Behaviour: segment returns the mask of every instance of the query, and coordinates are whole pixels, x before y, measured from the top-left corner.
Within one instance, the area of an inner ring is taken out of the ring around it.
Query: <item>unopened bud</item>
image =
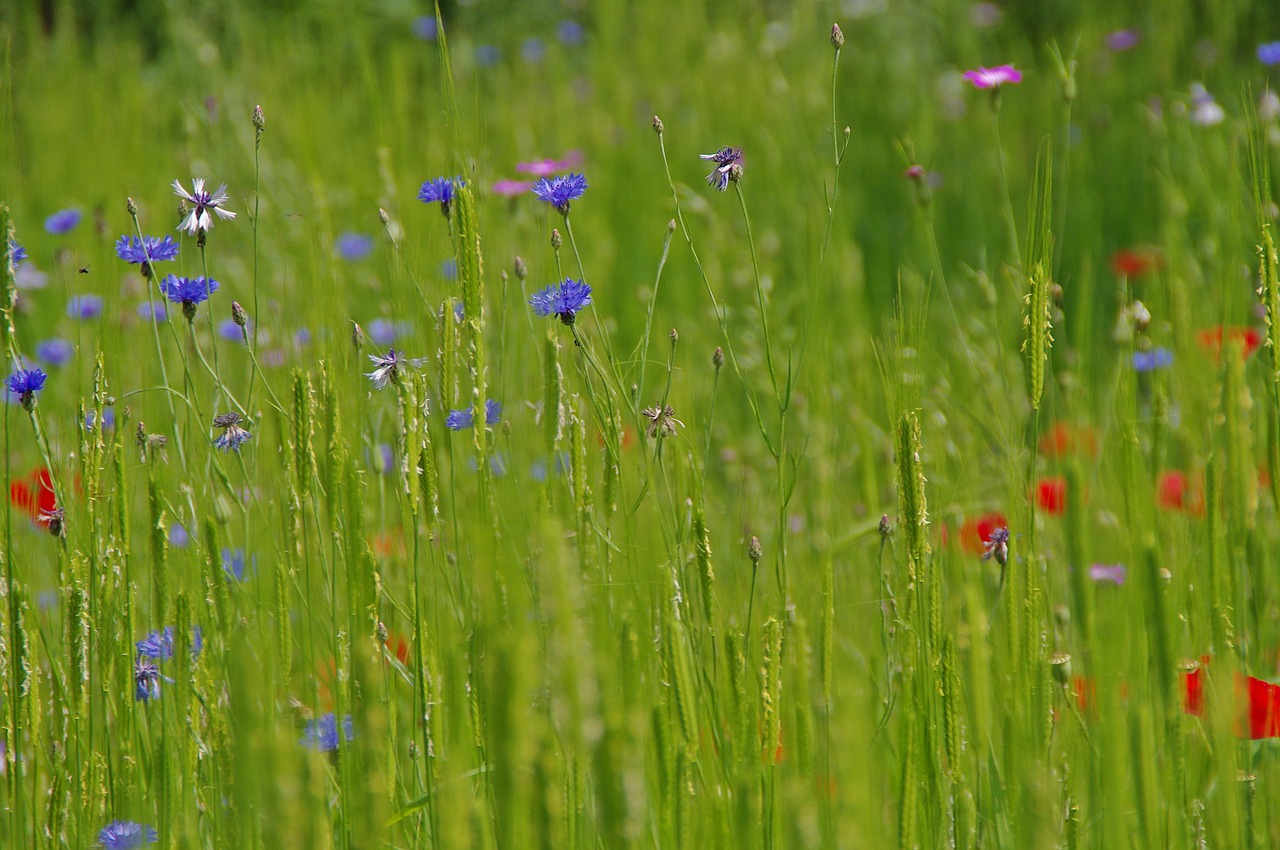
[[[388,211],[383,208],[379,208],[378,213],[378,217],[381,224],[385,226],[389,224],[390,218]]]
[[[878,531],[882,539],[886,539],[892,534],[892,524],[889,516],[887,513],[882,515],[878,524]]]
[[[237,301],[233,301],[231,307],[232,317],[235,324],[242,328],[246,328],[248,321],[248,315],[244,308]]]
[[[833,23],[831,31],[830,39],[833,46],[836,50],[840,50],[845,45],[845,38],[838,24]]]
[[[359,324],[352,320],[353,327],[351,336],[353,347],[358,351],[362,350],[366,341],[365,333]]]
[[[263,110],[260,104],[255,106],[252,112],[252,123],[259,134],[264,130],[265,124],[265,119]]]
[[[127,197],[126,204],[127,213],[132,217],[137,215],[138,209],[137,204],[132,197]]]
[[[675,219],[670,219],[668,223],[667,228],[669,233],[673,233],[677,227]]]
[[[762,547],[759,538],[753,535],[749,539],[747,547],[747,554],[754,567],[758,564],[762,557]]]
[[[713,352],[712,359],[713,365],[717,371],[724,365],[725,357],[722,347],[717,346]]]
[[[673,345],[674,346],[678,342],[679,336],[677,329],[672,328],[669,334],[669,338]]]
[[[385,644],[389,638],[389,632],[384,622],[378,620],[376,627],[376,635],[379,642]]]
[[[563,239],[558,229],[553,228],[550,241],[553,248],[557,250],[563,245]]]
[[[526,263],[521,256],[517,255],[514,260],[513,267],[515,275],[519,280],[523,281],[527,279],[528,272]]]
[[[655,114],[652,120],[652,127],[655,133],[659,135],[662,135],[664,128],[662,120]]]

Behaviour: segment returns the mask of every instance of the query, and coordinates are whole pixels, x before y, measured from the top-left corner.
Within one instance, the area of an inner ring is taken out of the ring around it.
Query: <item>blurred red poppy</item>
[[[1240,719],[1247,714],[1248,722],[1248,737],[1252,740],[1280,737],[1280,685],[1237,672],[1235,676],[1235,690],[1238,714],[1233,720],[1233,732],[1242,737],[1245,733]],[[1182,675],[1184,712],[1196,716],[1203,716],[1205,712],[1205,702],[1203,690],[1205,666],[1209,660],[1206,656],[1197,668]]]
[[[1242,356],[1246,359],[1259,349],[1264,340],[1264,334],[1256,327],[1225,327],[1220,325],[1214,328],[1200,331],[1197,335],[1198,343],[1216,359],[1220,358],[1225,336],[1226,340],[1240,343],[1242,348]]]
[[[1203,486],[1199,480],[1190,478],[1179,470],[1166,470],[1160,473],[1157,483],[1157,500],[1159,507],[1165,510],[1180,511],[1195,517],[1203,517],[1205,509]]]
[[[1065,477],[1045,477],[1037,483],[1034,494],[1038,507],[1050,515],[1060,515],[1065,512],[1067,495]]]
[[[1094,430],[1088,426],[1076,427],[1064,422],[1056,422],[1041,436],[1039,447],[1041,454],[1051,458],[1062,457],[1078,453],[1096,457],[1097,443]]]
[[[13,481],[10,486],[10,503],[37,522],[47,525],[48,517],[57,509],[57,505],[48,469],[42,466],[37,468],[24,477]]]
[[[1130,278],[1141,277],[1149,272],[1162,266],[1163,261],[1159,253],[1152,249],[1122,249],[1115,252],[1111,258],[1111,269],[1115,275]]]

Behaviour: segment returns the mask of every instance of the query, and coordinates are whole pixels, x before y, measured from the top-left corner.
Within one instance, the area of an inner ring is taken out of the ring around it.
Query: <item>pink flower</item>
[[[1022,73],[1011,65],[1001,65],[990,69],[981,67],[975,70],[966,71],[962,76],[971,82],[975,87],[980,89],[997,88],[1004,84],[1015,84],[1022,81]]]
[[[576,169],[582,164],[584,157],[581,150],[570,150],[561,160],[547,158],[516,164],[517,171],[536,177],[548,177],[560,173]]]
[[[495,182],[491,188],[494,194],[506,197],[516,197],[524,194],[532,190],[533,182],[504,179]]]

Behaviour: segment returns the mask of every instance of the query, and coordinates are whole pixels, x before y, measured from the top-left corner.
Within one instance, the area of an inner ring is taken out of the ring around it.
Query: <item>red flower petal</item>
[[[1040,480],[1036,486],[1035,496],[1036,502],[1040,509],[1051,515],[1060,515],[1065,512],[1066,504],[1066,479],[1061,477],[1048,477]]]
[[[992,512],[966,521],[959,530],[959,544],[962,550],[970,554],[981,555],[985,550],[985,543],[997,528],[1008,528],[1008,522],[1005,516],[998,512]]]

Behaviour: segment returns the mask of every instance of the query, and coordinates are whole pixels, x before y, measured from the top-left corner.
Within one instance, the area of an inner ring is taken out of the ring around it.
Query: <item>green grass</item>
[[[1256,247],[1273,238],[1276,117],[1252,114],[1268,79],[1253,50],[1276,35],[1264,4],[1163,3],[1159,14],[1105,3],[1011,5],[993,27],[975,26],[968,3],[907,4],[837,16],[847,42],[831,47],[831,9],[817,4],[499,4],[446,9],[445,44],[414,37],[412,4],[64,4],[0,13],[5,73],[0,88],[0,217],[48,279],[0,314],[0,340],[11,363],[55,335],[77,346],[27,410],[4,407],[5,473],[11,486],[47,464],[66,519],[59,539],[10,504],[0,545],[0,737],[7,749],[0,799],[4,847],[90,847],[116,818],[154,825],[162,847],[1272,847],[1280,840],[1276,739],[1243,735],[1234,675],[1275,678],[1280,637],[1276,488],[1280,467],[1280,348],[1206,350],[1199,334],[1222,325],[1268,331],[1280,294]],[[227,183],[235,218],[157,270],[221,281],[189,326],[178,308],[154,327],[135,312],[155,286],[114,256],[120,234],[163,234],[177,225],[173,179]],[[530,195],[509,201],[488,190],[518,162],[580,150],[590,187],[565,219]],[[531,293],[568,276],[588,281],[594,300],[571,328],[528,309]],[[176,629],[157,699],[134,700],[135,643],[165,625]],[[381,391],[363,375],[386,347],[351,339],[380,319],[398,326],[395,348],[413,360]],[[1007,564],[982,559],[962,527],[998,512],[1012,531]],[[728,144],[744,148],[742,179],[722,194],[705,185],[706,155]],[[327,754],[300,745],[308,721],[350,715],[355,737]],[[468,181],[447,218],[414,198],[423,180],[455,174]],[[1027,75],[993,100],[958,73],[1007,61]],[[237,453],[217,451],[212,417],[238,410],[253,436]],[[445,416],[492,398],[504,406],[496,426],[451,432]],[[1227,117],[1212,127],[1191,121],[1193,81],[1215,94]],[[1138,247],[1161,258],[1147,275],[1116,276],[1113,252]],[[235,300],[250,313],[253,345],[217,335]],[[376,237],[369,258],[343,261],[333,244],[347,230]],[[66,206],[86,213],[70,235],[46,234],[43,219]],[[74,320],[64,308],[79,293],[104,298],[101,318]],[[673,408],[675,436],[649,435],[646,407]],[[1130,25],[1143,36],[1133,51],[1110,53],[1104,35]],[[917,162],[942,177],[925,198],[904,171]],[[1123,586],[1090,579],[1093,563],[1126,565]],[[1134,353],[1171,351],[1168,367],[1137,373]],[[1185,474],[1184,509],[1168,508],[1167,472]],[[1063,424],[1080,437],[1068,452],[1041,449]],[[566,16],[586,27],[581,46],[555,40]],[[223,571],[224,549],[247,553],[243,581]],[[1035,499],[1042,483],[1066,482],[1061,505]],[[1204,710],[1186,712],[1187,685],[1203,680]],[[546,44],[539,63],[520,58],[533,35]],[[482,43],[502,49],[492,68],[475,61]],[[114,429],[81,427],[110,405]]]

